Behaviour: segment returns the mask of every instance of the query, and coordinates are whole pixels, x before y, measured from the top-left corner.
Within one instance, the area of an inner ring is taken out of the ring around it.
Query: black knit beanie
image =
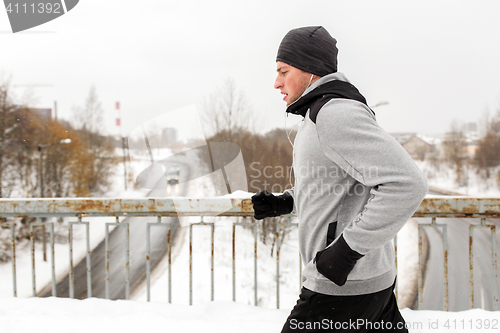
[[[326,29],[321,26],[296,28],[288,32],[282,40],[278,50],[276,61],[283,62],[306,72],[320,76],[324,76],[328,74],[337,72],[337,58],[338,50],[336,46],[337,41],[330,35]]]

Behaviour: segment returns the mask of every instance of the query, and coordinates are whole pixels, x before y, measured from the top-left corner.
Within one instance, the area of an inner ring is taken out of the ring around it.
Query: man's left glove
[[[354,267],[356,263],[363,255],[351,249],[344,239],[342,234],[337,241],[329,247],[317,253],[314,260],[318,272],[320,273],[339,286],[345,285],[348,276]]]
[[[293,206],[294,204],[293,197],[287,192],[281,195],[276,196],[266,190],[264,190],[256,194],[251,197],[253,205],[254,211],[254,218],[258,220],[268,217],[274,217],[290,213],[293,211]]]

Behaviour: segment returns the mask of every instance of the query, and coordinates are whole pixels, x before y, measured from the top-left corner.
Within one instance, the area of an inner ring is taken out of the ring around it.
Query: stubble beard
[[[290,96],[290,100],[287,104],[287,107],[293,103],[301,97],[304,92],[308,87],[309,83],[308,79],[304,78],[302,78],[300,84],[300,89],[294,95]]]

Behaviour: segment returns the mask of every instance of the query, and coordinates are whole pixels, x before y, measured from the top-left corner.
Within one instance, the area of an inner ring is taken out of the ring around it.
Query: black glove
[[[266,190],[264,190],[256,194],[251,197],[253,205],[254,211],[254,218],[258,220],[268,217],[274,217],[282,215],[287,214],[293,211],[293,197],[287,192],[281,195],[277,196],[270,193]]]
[[[344,285],[346,283],[348,274],[352,271],[356,263],[363,255],[351,249],[345,240],[342,234],[338,240],[331,246],[322,251],[318,252],[314,260],[318,272],[320,273],[336,284],[340,286]]]

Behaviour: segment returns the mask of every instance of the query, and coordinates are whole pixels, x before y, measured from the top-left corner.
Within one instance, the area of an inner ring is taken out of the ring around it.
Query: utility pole
[[[40,151],[39,158],[39,164],[40,184],[40,198],[44,198],[43,181],[43,150],[47,145],[40,145],[39,143],[38,148],[39,153]],[[43,247],[43,261],[47,262],[46,239],[46,230],[45,225],[46,224],[42,223],[43,241],[42,239]],[[42,218],[42,222],[45,222],[45,219]]]

